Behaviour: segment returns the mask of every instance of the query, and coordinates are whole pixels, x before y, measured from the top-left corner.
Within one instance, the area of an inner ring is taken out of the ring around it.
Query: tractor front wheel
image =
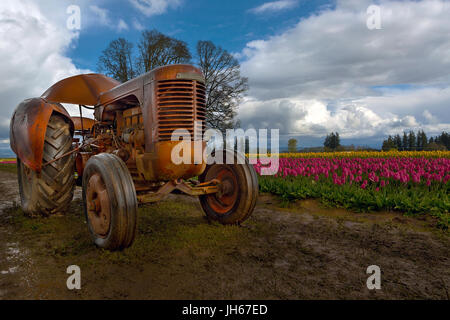
[[[124,249],[130,246],[134,240],[136,229],[137,209],[138,205],[133,180],[124,162],[118,157],[111,154],[104,153],[91,157],[88,161],[84,170],[82,178],[84,210],[88,225],[89,230],[93,238],[94,242],[98,247],[110,250],[119,250]]]
[[[237,156],[235,153],[235,164],[217,164],[207,165],[203,174],[199,177],[201,182],[216,180],[219,182],[219,193],[204,195],[199,197],[200,203],[208,219],[217,221],[223,224],[239,224],[246,220],[252,213],[256,204],[258,193],[258,181],[256,173],[252,165],[245,158],[245,163],[241,164],[237,164]]]

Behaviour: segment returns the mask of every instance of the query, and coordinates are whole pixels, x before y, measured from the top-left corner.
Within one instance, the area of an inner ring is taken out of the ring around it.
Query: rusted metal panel
[[[83,74],[64,79],[58,82],[48,89],[41,97],[49,101],[63,103],[68,103],[82,105],[97,105],[101,93],[105,92],[121,84],[119,82],[106,76],[99,74]]]
[[[178,79],[195,80],[199,81],[204,83],[204,77],[202,71],[198,68],[191,65],[183,64],[176,65],[171,65],[159,67],[154,69],[149,73],[148,73],[144,84],[151,81],[157,81]]]
[[[65,108],[59,104],[46,102],[43,98],[34,98],[26,100],[19,104],[14,113],[10,125],[10,142],[11,148],[22,162],[31,169],[39,172],[42,166],[44,143],[48,122],[53,112],[58,112],[66,117],[70,123],[73,133],[73,124]]]
[[[191,156],[190,163],[186,164],[185,163],[175,164],[172,160],[172,149],[181,142],[177,141],[162,141],[155,144],[155,153],[144,153],[136,156],[136,165],[139,172],[142,173],[147,181],[167,181],[180,178],[187,179],[200,175],[205,170],[206,166],[202,159],[201,163],[195,163],[195,144],[198,143],[201,150],[204,150],[206,143],[202,141],[192,142],[190,145],[190,152]]]
[[[143,123],[142,111],[140,107],[134,107],[136,108],[131,108],[123,111],[123,115],[122,116],[124,121],[124,125],[127,127],[131,128]]]
[[[85,152],[78,152],[76,156],[76,168],[78,175],[82,177],[83,173],[85,167],[87,162],[92,155],[91,153]]]
[[[128,81],[127,82],[114,87],[106,91],[99,95],[99,102],[98,100],[99,105],[107,106],[115,103],[121,100],[125,100],[125,103],[128,97],[135,97],[138,103],[143,103],[143,80],[145,75],[136,78]]]
[[[74,124],[74,128],[76,131],[87,130],[91,130],[95,123],[95,120],[88,118],[82,117],[71,117],[72,120]]]

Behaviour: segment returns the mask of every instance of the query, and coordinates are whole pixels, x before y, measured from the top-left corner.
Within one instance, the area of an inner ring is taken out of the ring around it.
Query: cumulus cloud
[[[119,32],[126,30],[130,29],[128,25],[123,19],[119,19],[116,23],[116,21],[110,18],[110,14],[109,10],[100,7],[96,5],[90,5],[89,8],[93,14],[96,19],[96,23],[118,31]]]
[[[103,25],[110,25],[111,23],[111,21],[109,17],[109,12],[107,9],[101,8],[95,5],[91,5],[89,8],[98,18],[99,23]]]
[[[138,10],[147,16],[159,15],[164,13],[170,8],[176,8],[181,4],[181,0],[129,0],[132,5]]]
[[[289,99],[261,101],[250,98],[244,100],[240,107],[240,118],[245,121],[247,126],[256,129],[263,129],[279,128],[282,134],[284,134],[296,130],[297,122],[305,118],[307,111],[304,103]],[[263,108],[264,112],[260,112]]]
[[[145,29],[146,28],[142,25],[141,21],[140,23],[137,19],[134,19],[132,23],[134,28],[139,31],[141,31]]]
[[[124,30],[128,30],[129,29],[128,25],[124,20],[120,19],[118,24],[117,28],[119,32]]]
[[[278,108],[280,102],[293,104],[297,107],[283,112],[283,117],[289,119],[291,130],[301,134],[318,135],[337,129],[349,138],[378,135],[383,136],[388,132],[421,127],[434,131],[444,128],[450,129],[450,117],[447,111],[450,104],[450,26],[447,19],[450,14],[450,2],[431,0],[427,1],[381,1],[381,30],[369,30],[366,25],[368,1],[338,1],[335,8],[327,8],[299,21],[295,26],[280,34],[265,39],[248,42],[241,54],[243,75],[249,77],[250,85],[249,99],[240,107],[239,116],[243,125],[253,125],[252,115],[244,109],[249,106],[254,110],[264,114]],[[423,113],[426,108],[440,123],[431,121],[429,115]],[[307,115],[299,118],[298,109],[306,110]],[[270,126],[276,127],[278,120],[270,120]]]
[[[66,11],[65,5],[60,7],[62,13],[61,17],[55,17],[48,19],[38,5],[31,1],[25,0],[2,0],[0,4],[0,75],[0,95],[2,103],[0,110],[0,140],[6,140],[9,136],[9,122],[13,111],[20,102],[27,98],[39,96],[50,86],[57,81],[63,78],[88,71],[78,69],[69,58],[65,57],[65,52],[72,42],[78,38],[78,33],[72,32],[65,27]]]
[[[429,124],[435,124],[439,123],[439,120],[427,109],[423,111],[423,116]]]
[[[262,5],[256,7],[249,10],[249,12],[256,14],[260,14],[270,12],[274,12],[289,9],[294,7],[297,6],[298,2],[297,0],[280,0],[276,1],[263,3]]]

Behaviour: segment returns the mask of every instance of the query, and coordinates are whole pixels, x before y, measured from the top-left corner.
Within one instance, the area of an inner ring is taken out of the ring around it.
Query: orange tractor
[[[25,100],[15,110],[10,126],[11,147],[18,157],[18,177],[22,208],[27,213],[49,215],[64,211],[71,202],[76,184],[81,185],[85,214],[89,230],[96,245],[109,250],[118,250],[129,247],[135,239],[138,204],[158,201],[174,190],[198,197],[206,216],[223,224],[239,224],[250,216],[256,203],[258,192],[258,180],[254,169],[240,153],[227,150],[221,152],[235,160],[231,165],[221,161],[210,163],[206,160],[178,163],[172,161],[172,151],[181,141],[172,141],[172,132],[181,130],[195,137],[195,133],[201,137],[189,144],[191,149],[196,143],[204,150],[206,142],[202,140],[203,126],[197,127],[195,123],[204,121],[206,116],[206,95],[204,76],[199,69],[189,65],[171,65],[155,69],[139,77],[122,84],[111,78],[98,74],[84,74],[62,80],[52,86],[39,98]],[[79,104],[80,117],[71,117],[60,103]],[[94,120],[82,117],[82,107],[94,110]]]

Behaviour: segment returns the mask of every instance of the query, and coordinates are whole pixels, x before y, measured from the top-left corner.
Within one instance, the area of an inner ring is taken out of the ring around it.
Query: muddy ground
[[[122,252],[108,252],[92,246],[83,215],[79,188],[70,208],[64,215],[47,218],[32,219],[25,217],[17,205],[18,195],[15,173],[0,172],[0,299],[424,299],[449,299],[450,283],[450,239],[448,231],[439,230],[430,217],[423,220],[390,213],[357,214],[343,210],[322,208],[317,201],[309,200],[297,202],[285,208],[273,196],[261,195],[253,216],[241,227],[231,226],[226,227],[206,221],[196,200],[180,195],[175,195],[160,203],[139,208],[138,234],[133,247]],[[81,268],[82,290],[69,291],[66,286],[68,265],[77,265]],[[381,269],[381,290],[368,291],[366,270],[369,265],[378,265]]]

